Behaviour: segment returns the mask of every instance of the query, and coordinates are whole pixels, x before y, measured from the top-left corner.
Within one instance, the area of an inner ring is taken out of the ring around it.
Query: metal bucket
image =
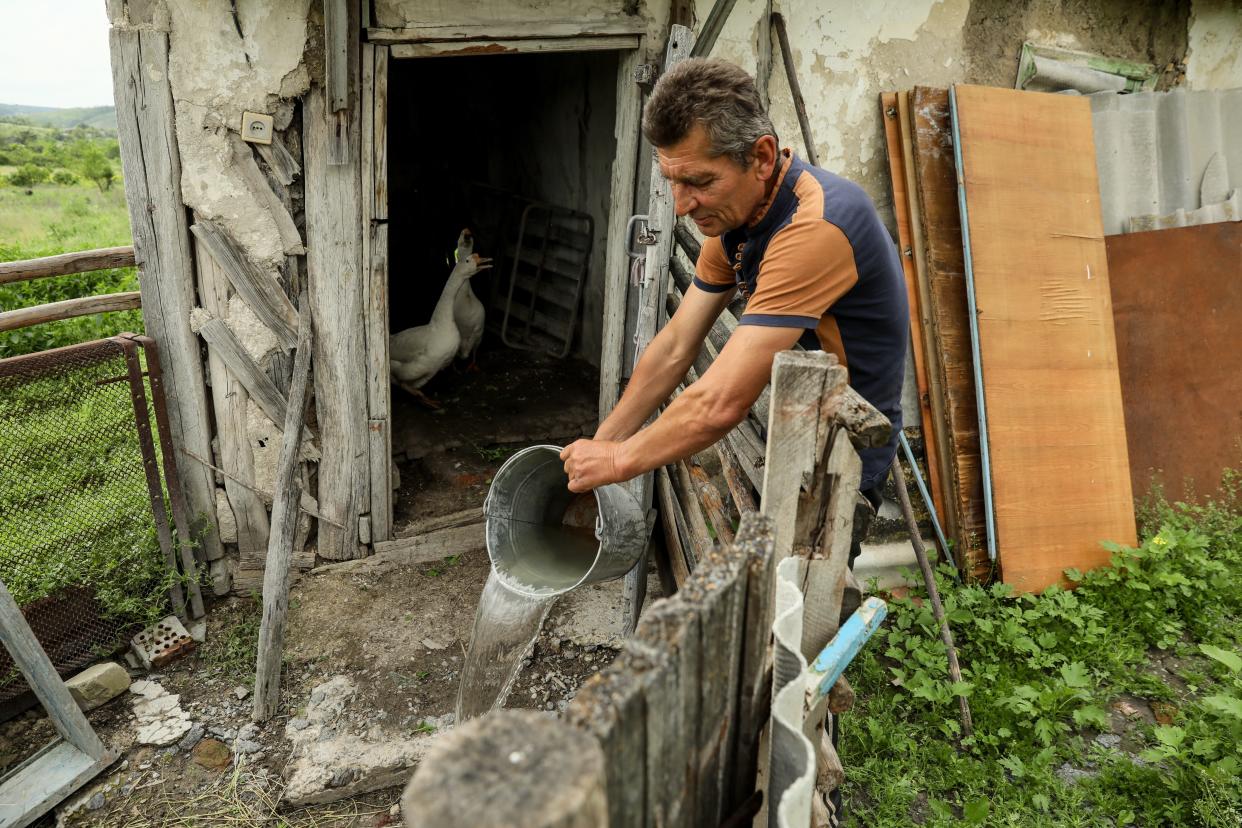
[[[570,492],[558,446],[542,445],[522,449],[510,457],[495,474],[484,505],[486,524],[486,542],[492,569],[504,587],[521,594],[539,598],[561,595],[581,585],[619,578],[633,567],[643,552],[648,532],[643,511],[629,491],[617,484],[605,485],[584,496]]]

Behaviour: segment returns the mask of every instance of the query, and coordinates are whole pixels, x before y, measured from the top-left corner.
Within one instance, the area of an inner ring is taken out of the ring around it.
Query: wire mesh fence
[[[163,417],[157,359],[149,338],[122,336],[0,360],[0,575],[61,677],[69,675],[103,657],[115,654],[138,629],[170,611],[184,612],[184,586],[174,545],[190,540],[171,528],[184,526],[184,519],[169,520],[173,512],[163,484],[160,448],[169,448]],[[30,689],[4,648],[0,648],[0,706]]]

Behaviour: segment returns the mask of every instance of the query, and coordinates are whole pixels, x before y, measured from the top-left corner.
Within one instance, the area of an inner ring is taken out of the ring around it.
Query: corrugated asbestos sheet
[[[1242,189],[1242,89],[1203,91],[1176,89],[1166,93],[1144,92],[1125,95],[1109,93],[1090,95],[1105,234],[1129,232],[1131,218],[1169,216],[1181,210],[1187,213],[1228,200],[1234,190]],[[1168,226],[1157,219],[1146,219],[1135,226]],[[1172,220],[1172,224],[1195,223],[1192,217],[1182,221]]]

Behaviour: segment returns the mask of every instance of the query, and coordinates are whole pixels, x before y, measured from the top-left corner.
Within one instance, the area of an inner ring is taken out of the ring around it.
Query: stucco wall
[[[1186,82],[1192,89],[1228,89],[1242,87],[1242,0],[1194,0],[1191,7],[1186,65]]]
[[[1172,65],[1162,78],[1163,86],[1176,81],[1186,54],[1188,2],[1128,2],[1121,0],[895,0],[871,3],[812,0],[790,0],[774,4],[786,20],[793,55],[821,165],[863,185],[892,229],[892,212],[878,96],[883,91],[960,82],[1013,86],[1020,47],[1024,40],[1152,62],[1162,69]],[[712,54],[729,59],[754,73],[763,33],[762,21],[767,5],[761,0],[738,0]],[[778,49],[774,44],[769,81],[770,110],[783,145],[805,152]],[[697,26],[709,13],[713,0],[695,0]]]

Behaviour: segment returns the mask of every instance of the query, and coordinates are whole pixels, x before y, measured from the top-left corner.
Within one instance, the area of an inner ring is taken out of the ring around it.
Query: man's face
[[[756,142],[754,157],[745,169],[726,156],[711,156],[709,136],[701,125],[697,124],[679,143],[656,149],[661,172],[670,182],[676,215],[688,215],[696,224],[700,232],[707,236],[718,236],[747,222],[763,202],[766,192],[766,183],[775,166],[776,152],[775,140],[769,135]]]

